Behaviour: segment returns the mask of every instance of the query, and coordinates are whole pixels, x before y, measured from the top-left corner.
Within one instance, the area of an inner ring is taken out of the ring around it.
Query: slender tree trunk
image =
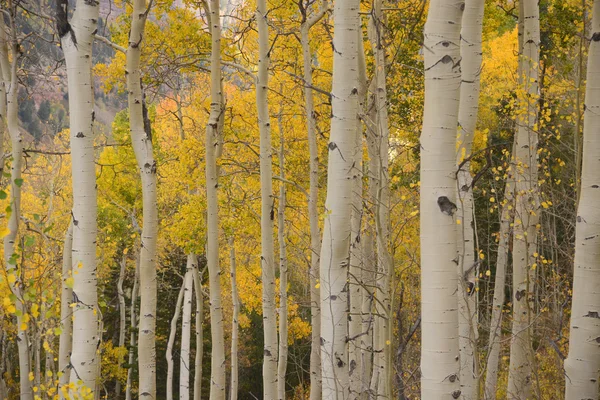
[[[459,260],[458,271],[460,278],[458,284],[460,376],[461,396],[466,400],[479,400],[479,361],[477,353],[477,341],[478,335],[476,278],[478,274],[478,258],[475,254],[474,231],[474,210],[471,172],[469,159],[477,122],[482,54],[482,28],[484,8],[484,0],[466,0],[463,14],[460,46],[461,62],[461,74],[460,99],[458,123],[457,166],[457,185],[458,189],[457,218],[462,223],[457,226],[457,244]]]
[[[123,284],[125,272],[126,262],[126,256],[124,255],[122,260],[120,264],[120,271],[118,280],[117,285],[118,296],[119,302],[119,338],[118,347],[123,348],[125,345],[126,317],[125,294],[123,290]],[[117,399],[120,398],[121,392],[121,383],[119,379],[116,379],[115,388],[115,395]]]
[[[202,369],[203,351],[203,332],[204,310],[204,299],[202,291],[201,278],[204,272],[199,273],[197,266],[193,271],[194,284],[196,299],[196,322],[195,320],[196,338],[195,371],[194,378],[194,400],[201,400],[202,379],[203,367]]]
[[[338,1],[334,6],[334,20],[335,32],[333,40],[334,54],[331,131],[329,145],[327,189],[323,238],[320,261],[321,335],[322,398],[340,400],[349,398],[348,333],[348,273],[350,253],[352,198],[353,183],[351,178],[358,113],[358,91],[357,44],[359,24],[359,2],[355,0]]]
[[[193,269],[196,268],[196,256],[193,254],[188,254],[187,259],[186,273],[184,279],[184,292],[181,333],[180,363],[179,396],[180,400],[189,400],[189,390],[190,386],[189,382],[190,370],[190,354],[191,332],[191,317],[192,305],[193,283]]]
[[[7,333],[3,331],[0,335],[0,398],[4,399],[8,397],[8,390],[5,379],[7,374],[9,374],[7,362],[8,346]]]
[[[589,47],[584,118],[583,149],[580,200],[577,213],[575,263],[568,357],[565,361],[566,383],[565,400],[594,399],[599,398],[598,375],[600,368],[600,352],[598,346],[598,338],[600,338],[600,299],[598,295],[600,288],[600,266],[597,261],[600,253],[600,207],[599,175],[600,167],[600,59],[600,0],[595,0],[593,5],[592,24],[592,39]]]
[[[363,124],[361,119],[357,119],[355,140],[353,152],[353,167],[351,173],[353,187],[352,192],[352,212],[351,223],[349,291],[350,295],[350,312],[348,325],[349,335],[349,364],[348,362],[350,384],[349,389],[351,399],[360,399],[363,395],[362,355],[361,347],[365,333],[363,332],[362,315],[363,298],[366,294],[362,271],[364,267],[363,258],[361,230],[363,217],[363,173],[362,169],[363,159]],[[362,29],[357,29],[357,35],[358,55],[357,59],[358,77],[358,91],[359,113],[363,113],[366,96],[366,64],[364,54]]]
[[[230,255],[230,267],[232,291],[232,302],[233,306],[232,321],[231,361],[231,377],[230,400],[237,400],[238,396],[238,353],[239,331],[239,325],[238,318],[240,310],[240,301],[237,286],[236,263],[236,259],[234,243],[234,237],[229,237]]]
[[[303,19],[301,26],[301,42],[303,58],[305,109],[309,150],[309,167],[310,171],[308,208],[310,232],[310,264],[309,279],[311,302],[311,328],[310,381],[311,379],[310,400],[321,400],[321,394],[320,339],[320,296],[317,284],[318,283],[321,245],[321,236],[319,226],[319,218],[317,206],[318,200],[318,184],[319,172],[318,151],[316,129],[316,120],[314,112],[314,101],[312,87],[312,56],[310,50],[310,43],[309,34],[310,28],[322,18],[328,8],[328,1],[324,0],[319,11],[308,18],[307,13],[307,8],[300,2]]]
[[[522,53],[520,59],[521,67],[519,109],[515,156],[515,193],[516,199],[513,244],[513,321],[508,386],[508,399],[530,399],[533,361],[533,352],[531,346],[531,318],[530,297],[533,293],[533,282],[530,276],[530,270],[535,261],[532,255],[535,249],[537,202],[537,133],[535,127],[538,115],[538,79],[540,34],[539,27],[539,8],[536,0],[523,0],[522,12],[523,20]]]
[[[63,247],[63,256],[61,286],[61,312],[60,316],[61,326],[61,331],[59,341],[58,369],[60,374],[59,379],[59,388],[69,383],[70,367],[70,356],[72,349],[72,310],[70,306],[73,298],[72,293],[72,286],[67,282],[72,276],[72,255],[73,225],[71,221],[67,230]],[[59,395],[61,399],[65,399],[61,390],[59,390]]]
[[[205,133],[206,164],[205,169],[207,197],[207,261],[209,276],[211,335],[212,346],[211,357],[211,377],[210,400],[225,400],[226,390],[225,351],[220,279],[219,252],[218,181],[217,159],[220,155],[222,139],[223,103],[223,95],[221,89],[221,68],[220,63],[221,45],[220,4],[219,0],[210,0],[210,7],[211,55],[211,106],[209,118]]]
[[[4,103],[1,117],[5,120],[11,140],[12,148],[12,155],[10,185],[10,202],[11,212],[7,213],[9,233],[4,238],[4,255],[10,290],[16,297],[15,306],[20,315],[17,316],[17,343],[19,358],[20,396],[23,400],[33,399],[32,383],[29,379],[29,374],[31,370],[29,344],[29,338],[26,332],[27,324],[23,322],[23,316],[26,312],[26,308],[21,299],[25,281],[22,272],[17,271],[17,257],[15,246],[18,234],[21,211],[20,207],[22,181],[21,177],[23,144],[17,115],[18,109],[18,84],[17,71],[19,55],[16,28],[14,20],[16,10],[9,0],[9,26],[8,30],[10,39],[7,35],[4,19],[0,19],[0,62],[4,91],[7,97],[0,100]],[[9,62],[9,47],[12,59]]]
[[[173,366],[173,347],[175,340],[177,328],[177,324],[179,317],[183,300],[185,289],[185,280],[184,278],[177,300],[175,308],[173,317],[171,321],[170,330],[166,351],[167,369],[167,391],[166,396],[167,400],[173,400],[173,373],[174,375]]]
[[[62,6],[65,10],[59,23],[59,31],[66,63],[68,83],[70,126],[70,137],[72,160],[73,214],[73,228],[72,261],[74,269],[73,300],[73,343],[70,361],[72,366],[70,380],[74,383],[81,382],[95,394],[99,370],[99,356],[97,349],[101,340],[99,329],[99,311],[97,299],[96,252],[97,222],[97,203],[94,146],[93,140],[94,100],[92,82],[92,48],[99,12],[99,2],[78,0],[70,22],[71,30],[60,30],[60,25],[67,26],[66,1]]]
[[[127,373],[126,396],[126,400],[132,400],[132,376],[136,343],[136,329],[137,325],[136,306],[139,289],[139,254],[137,255],[134,282],[131,294],[130,317],[130,332],[129,355],[128,363],[129,367]]]
[[[514,171],[511,169],[507,178],[504,191],[504,199],[500,216],[500,224],[496,266],[491,319],[490,322],[490,331],[488,343],[487,368],[484,390],[484,395],[486,400],[495,400],[496,396],[502,332],[503,309],[505,300],[506,276],[509,254],[509,245],[511,237],[514,209]],[[513,145],[513,157],[515,147]]]
[[[156,399],[156,354],[155,339],[157,294],[156,269],[157,236],[158,224],[156,162],[153,155],[152,133],[145,103],[145,98],[142,87],[140,60],[146,20],[149,12],[145,0],[133,0],[132,20],[127,51],[126,69],[127,73],[128,102],[132,143],[141,177],[143,204],[143,224],[141,238],[140,261],[140,294],[141,298],[138,342],[139,384],[139,393],[147,399]]]
[[[277,379],[278,345],[275,294],[274,239],[273,216],[272,160],[270,118],[268,106],[268,71],[270,60],[270,47],[267,17],[267,0],[257,0],[256,18],[258,29],[259,57],[256,84],[256,98],[260,136],[260,167],[261,189],[261,238],[262,298],[264,333],[263,388],[264,400],[274,400],[277,396]]]
[[[420,199],[421,271],[421,314],[422,318],[421,359],[421,398],[425,400],[432,399],[450,399],[459,397],[459,366],[457,285],[456,206],[456,129],[458,117],[460,78],[460,32],[462,13],[461,4],[446,0],[432,0],[424,30],[425,78],[425,97],[423,127],[421,138],[421,195]]]
[[[284,138],[281,109],[278,118],[278,122],[280,141],[279,161],[281,182],[280,185],[278,218],[278,234],[280,261],[279,263],[280,287],[279,324],[279,343],[278,366],[278,396],[279,400],[285,400],[285,390],[288,349],[288,308],[287,304],[288,300],[287,288],[288,284],[288,266],[286,248],[285,211],[286,203],[285,175]]]

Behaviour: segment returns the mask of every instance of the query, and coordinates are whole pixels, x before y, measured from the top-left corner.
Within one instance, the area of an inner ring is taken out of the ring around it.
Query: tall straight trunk
[[[97,349],[101,340],[99,329],[97,293],[96,258],[97,214],[97,199],[93,135],[94,99],[92,76],[92,45],[97,27],[100,3],[86,0],[78,0],[70,22],[70,30],[63,27],[68,26],[66,8],[66,1],[57,2],[59,8],[64,12],[58,14],[59,33],[66,63],[68,84],[70,125],[70,138],[72,162],[73,207],[72,212],[73,226],[72,260],[74,271],[73,298],[75,303],[73,309],[73,342],[70,362],[72,366],[70,380],[74,383],[81,382],[95,394],[99,371],[98,366],[100,361]]]
[[[503,310],[505,299],[506,276],[509,254],[509,246],[514,215],[514,172],[511,168],[508,175],[504,191],[504,199],[500,216],[500,224],[497,255],[491,318],[490,323],[486,372],[486,377],[484,387],[484,398],[487,400],[492,400],[496,399],[498,372],[500,357],[500,351],[501,345]],[[512,158],[514,155],[514,144],[513,147]]]
[[[201,277],[204,271],[204,269],[201,275],[197,267],[193,271],[195,297],[196,303],[195,325],[196,343],[195,365],[194,376],[194,400],[201,400],[202,379],[203,367],[202,369],[203,353],[203,332],[204,310],[204,300],[201,283]]]
[[[72,349],[72,311],[70,305],[72,302],[72,289],[67,280],[72,277],[72,255],[73,225],[71,221],[66,233],[63,248],[63,257],[61,283],[61,313],[60,311],[61,331],[59,341],[58,370],[61,374],[59,377],[59,387],[69,384],[70,366],[70,356]],[[60,400],[64,399],[64,395],[61,389],[59,392]]]
[[[478,335],[476,278],[478,271],[478,264],[475,253],[472,179],[469,159],[471,155],[473,139],[477,122],[482,54],[482,28],[484,8],[484,0],[466,0],[462,20],[460,48],[461,60],[461,74],[460,101],[458,119],[457,174],[458,199],[456,217],[462,221],[457,227],[457,242],[459,259],[458,272],[460,278],[458,283],[460,378],[461,395],[466,400],[477,400],[479,396],[479,362],[477,352],[477,341]]]
[[[373,123],[375,145],[377,149],[377,172],[378,188],[375,199],[375,225],[377,249],[376,298],[376,314],[375,325],[377,337],[377,345],[374,349],[373,374],[371,385],[371,390],[375,392],[379,398],[391,399],[392,394],[391,344],[391,292],[390,287],[393,270],[393,262],[389,247],[389,175],[388,171],[389,157],[389,124],[387,107],[386,66],[384,40],[385,26],[381,0],[374,0],[370,23],[370,38],[375,60],[374,93],[375,119]]]
[[[119,336],[118,347],[124,348],[125,344],[126,322],[126,317],[125,294],[123,288],[123,284],[125,272],[126,262],[126,256],[124,255],[122,260],[120,264],[120,269],[119,276],[117,284],[118,298],[119,304]],[[116,379],[115,388],[115,395],[117,399],[120,398],[121,392],[121,383],[119,379]]]
[[[537,122],[539,89],[538,80],[540,33],[539,28],[539,6],[536,0],[523,0],[521,9],[523,17],[522,42],[522,52],[520,56],[520,87],[518,125],[515,154],[515,214],[513,244],[513,317],[509,372],[507,393],[510,399],[526,399],[530,397],[531,389],[533,354],[531,346],[531,326],[532,318],[530,304],[530,297],[533,293],[533,282],[529,274],[536,259],[532,256],[535,249],[537,216],[537,134],[535,126]]]
[[[16,27],[14,19],[16,9],[9,0],[9,17],[8,38],[7,36],[4,18],[0,18],[0,62],[5,99],[0,99],[3,108],[1,116],[7,126],[12,146],[12,158],[10,175],[10,203],[11,211],[7,217],[9,233],[4,238],[4,254],[7,275],[16,279],[9,279],[10,290],[16,296],[15,305],[16,309],[20,315],[17,316],[17,343],[19,358],[20,396],[25,400],[33,399],[32,383],[29,379],[31,364],[29,345],[29,338],[26,332],[27,324],[23,323],[23,316],[26,312],[26,308],[22,301],[23,286],[25,281],[24,276],[18,276],[17,263],[17,256],[15,246],[18,234],[21,211],[20,207],[21,199],[21,174],[23,155],[22,135],[19,128],[18,115],[18,83],[17,72],[19,56]],[[9,47],[11,52],[9,62]]]
[[[231,351],[231,371],[230,400],[237,400],[238,396],[238,366],[239,362],[238,357],[239,327],[239,323],[238,318],[240,310],[240,301],[237,286],[236,263],[236,259],[234,243],[234,239],[232,235],[229,239],[230,253],[230,267],[233,311],[232,316],[232,328]]]
[[[325,208],[324,229],[320,261],[322,397],[328,399],[345,399],[349,397],[348,334],[348,287],[347,283],[350,253],[351,222],[353,181],[352,176],[353,158],[356,140],[358,112],[358,86],[357,45],[359,22],[359,0],[347,0],[334,3],[334,21],[335,31],[333,39],[334,55],[332,93],[332,114],[329,144],[327,190]]]
[[[193,271],[196,267],[196,256],[193,254],[188,254],[187,259],[186,271],[184,279],[184,292],[181,333],[180,356],[180,363],[179,396],[180,400],[189,400],[189,391],[190,385],[189,381],[190,373],[190,355],[191,333],[191,317],[192,305],[193,283]]]
[[[134,282],[131,294],[130,315],[130,332],[129,355],[128,363],[129,367],[127,373],[126,396],[125,395],[126,400],[132,400],[132,368],[133,368],[136,343],[136,329],[137,325],[136,306],[137,300],[139,293],[139,253],[136,262]]]
[[[592,13],[592,39],[589,46],[584,118],[583,149],[580,199],[577,215],[574,278],[569,343],[569,355],[565,361],[566,383],[565,400],[588,399],[596,399],[600,396],[598,385],[598,372],[600,368],[600,351],[598,347],[598,338],[600,338],[600,299],[598,295],[600,288],[600,265],[597,258],[600,253],[600,209],[598,205],[600,201],[600,157],[600,37],[600,0],[595,0]]]
[[[3,331],[5,332],[0,333],[0,399],[8,398],[8,389],[5,378],[6,374],[10,375],[10,371],[8,371],[7,358],[8,351],[8,347],[7,332]]]
[[[173,400],[173,350],[177,329],[177,325],[183,301],[185,289],[185,279],[184,279],[177,299],[173,316],[170,325],[170,331],[166,351],[167,368],[166,399],[169,400]]]
[[[367,295],[365,283],[363,279],[363,267],[362,235],[361,231],[363,218],[363,172],[362,168],[363,160],[363,124],[361,119],[357,119],[355,140],[353,152],[353,160],[354,166],[351,172],[352,182],[352,204],[349,277],[350,311],[348,326],[349,336],[348,344],[349,362],[348,362],[350,386],[349,385],[350,399],[357,399],[365,396],[363,384],[362,348],[363,338],[367,332],[363,332],[362,315],[363,298]],[[358,93],[359,113],[362,114],[366,97],[366,63],[364,54],[363,37],[362,29],[357,29],[357,35],[358,55],[357,59],[358,77]],[[367,326],[367,331],[371,330]]]
[[[256,98],[260,136],[260,169],[261,191],[261,243],[262,291],[262,304],[264,331],[263,392],[265,400],[274,400],[277,396],[277,379],[278,345],[276,313],[275,294],[274,239],[273,216],[272,160],[270,118],[268,104],[268,69],[270,61],[270,47],[267,17],[267,0],[257,0],[256,18],[258,29],[259,58],[256,85]]]
[[[310,30],[323,16],[328,8],[328,1],[324,0],[319,11],[308,18],[307,10],[303,2],[299,2],[301,13],[303,17],[301,27],[301,41],[303,60],[305,111],[309,149],[309,190],[308,209],[310,232],[310,267],[309,276],[311,311],[311,342],[310,365],[310,400],[321,400],[321,393],[320,340],[320,296],[317,284],[318,283],[321,245],[321,236],[319,226],[319,218],[317,206],[318,200],[318,189],[319,167],[316,128],[316,120],[314,110],[314,100],[312,88],[312,59],[309,34]]]
[[[279,259],[280,286],[279,325],[279,343],[278,366],[278,400],[285,400],[285,390],[288,349],[288,310],[287,306],[288,298],[287,290],[288,282],[288,266],[286,248],[285,212],[286,202],[285,176],[284,137],[282,118],[282,110],[279,111],[278,122],[280,141],[279,161],[281,182],[280,185],[278,219],[278,237],[280,261]]]
[[[226,390],[225,350],[220,278],[219,253],[218,183],[217,159],[220,155],[222,142],[223,100],[221,77],[221,66],[220,62],[221,44],[220,4],[219,0],[210,0],[210,16],[209,20],[211,35],[211,102],[209,119],[205,131],[205,141],[206,163],[205,168],[207,203],[207,262],[209,277],[210,312],[212,348],[211,355],[211,373],[210,400],[225,400]]]
[[[154,160],[151,128],[147,113],[142,85],[142,80],[140,64],[141,52],[141,46],[144,36],[145,24],[149,11],[146,4],[146,0],[133,0],[132,20],[126,59],[128,99],[131,139],[141,177],[143,204],[143,222],[141,238],[140,259],[140,314],[138,341],[139,385],[139,393],[147,399],[156,399],[156,355],[155,338],[157,293],[156,270],[157,234],[158,226],[156,161]]]
[[[458,275],[457,268],[456,220],[456,130],[458,119],[460,78],[460,35],[462,12],[462,4],[446,0],[432,0],[424,30],[425,98],[421,150],[420,230],[421,242],[421,314],[422,318],[421,359],[421,399],[450,399],[460,397],[459,380],[459,358],[457,296]]]

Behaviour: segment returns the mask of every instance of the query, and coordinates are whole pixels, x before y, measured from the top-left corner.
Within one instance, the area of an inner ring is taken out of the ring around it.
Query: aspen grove
[[[451,400],[600,399],[600,0],[0,0],[0,289],[0,400],[116,399],[245,400]]]

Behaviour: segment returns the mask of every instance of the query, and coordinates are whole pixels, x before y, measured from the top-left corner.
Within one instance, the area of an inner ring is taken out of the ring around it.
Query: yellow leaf
[[[7,227],[5,227],[0,230],[0,238],[4,238],[5,237],[9,234],[10,234],[10,229]]]
[[[74,285],[74,278],[72,277],[70,277],[65,280],[65,284],[67,287],[72,289]]]

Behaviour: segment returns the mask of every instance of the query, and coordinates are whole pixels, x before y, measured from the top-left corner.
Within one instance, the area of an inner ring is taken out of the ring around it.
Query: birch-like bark
[[[193,283],[193,271],[196,267],[196,256],[193,254],[188,254],[187,258],[186,273],[184,279],[184,293],[182,317],[180,352],[180,363],[179,396],[180,400],[188,400],[190,387],[189,381],[190,373],[190,354],[191,332],[191,317],[192,305]]]
[[[486,376],[484,388],[484,398],[487,400],[495,400],[496,396],[502,332],[501,328],[505,298],[506,276],[509,254],[509,241],[511,237],[514,209],[514,171],[510,168],[504,190],[504,199],[500,216],[500,224],[494,287],[492,309],[492,313],[490,321],[490,325],[486,371]],[[514,156],[514,144],[513,149],[512,156]]]
[[[223,102],[221,79],[221,66],[220,62],[221,44],[220,4],[219,0],[211,0],[209,21],[211,34],[211,102],[209,119],[205,131],[205,142],[206,162],[205,168],[207,203],[207,262],[209,277],[210,312],[212,349],[211,354],[211,377],[210,400],[225,400],[226,394],[225,350],[221,294],[219,256],[218,184],[217,159],[220,155],[222,142]]]
[[[268,104],[268,70],[270,62],[270,47],[267,17],[267,0],[257,0],[256,21],[257,21],[259,50],[258,69],[256,77],[256,98],[260,139],[260,170],[261,192],[261,248],[262,286],[262,303],[264,334],[263,389],[263,396],[265,400],[272,400],[277,398],[277,382],[278,344],[275,296],[274,238],[273,218],[272,157],[270,119]]]
[[[471,172],[469,159],[477,122],[482,54],[482,30],[484,7],[484,0],[465,0],[462,22],[460,47],[461,63],[460,101],[458,119],[457,170],[457,179],[458,197],[456,214],[461,223],[457,227],[458,273],[460,278],[458,283],[460,378],[461,395],[466,400],[479,400],[479,361],[477,353],[478,324],[476,280],[478,273],[478,261],[475,254],[474,231],[474,210]]]
[[[458,307],[456,294],[458,282],[455,210],[456,212],[456,130],[458,119],[460,77],[460,32],[462,13],[462,4],[446,0],[432,0],[424,30],[425,98],[421,150],[420,232],[421,240],[421,314],[422,318],[421,359],[421,399],[451,399],[460,397],[459,380]]]
[[[132,372],[134,360],[134,350],[136,346],[136,328],[138,319],[136,315],[136,305],[139,292],[139,254],[137,255],[134,282],[131,294],[130,315],[130,332],[129,355],[128,363],[129,367],[127,372],[126,395],[126,400],[132,400]]]
[[[308,208],[310,232],[310,266],[309,277],[311,309],[311,343],[310,366],[310,400],[321,400],[321,392],[320,337],[320,294],[317,286],[319,274],[321,243],[321,236],[319,226],[319,218],[317,206],[318,200],[318,177],[319,172],[318,151],[316,128],[316,120],[314,110],[314,100],[312,88],[312,59],[309,35],[310,29],[323,17],[329,6],[328,1],[324,0],[319,11],[308,18],[307,9],[303,2],[299,3],[302,16],[301,33],[301,41],[303,60],[305,110],[309,151],[309,191]]]
[[[355,140],[353,152],[353,161],[354,165],[351,172],[352,182],[352,213],[351,222],[349,291],[350,295],[350,314],[348,318],[349,346],[348,352],[349,356],[348,368],[350,384],[349,389],[351,399],[360,399],[363,395],[362,354],[361,347],[363,337],[368,332],[363,332],[362,315],[363,298],[366,294],[365,283],[363,279],[363,265],[362,236],[361,232],[363,216],[363,178],[362,174],[363,152],[363,122],[357,118]],[[357,29],[357,36],[358,51],[357,55],[358,81],[358,93],[359,113],[363,113],[366,96],[366,63],[364,54],[363,37],[362,29]],[[367,331],[371,330],[367,326]]]
[[[203,332],[204,310],[204,299],[202,291],[201,278],[204,272],[204,269],[201,274],[198,270],[197,266],[193,271],[194,286],[196,305],[195,323],[196,345],[194,381],[194,400],[201,400],[202,379],[203,367],[202,369],[203,353]]]
[[[175,340],[177,328],[177,324],[179,317],[183,300],[185,289],[185,280],[184,278],[177,300],[175,308],[173,317],[171,321],[170,327],[170,331],[166,349],[167,371],[167,391],[166,396],[167,400],[173,400],[173,348]]]
[[[385,48],[384,44],[385,24],[383,20],[382,0],[374,0],[369,33],[375,60],[374,89],[373,95],[375,118],[372,126],[377,156],[377,173],[376,178],[378,182],[376,196],[374,200],[377,253],[376,292],[376,314],[374,335],[377,336],[373,359],[373,377],[371,383],[371,390],[379,398],[391,399],[392,372],[391,367],[391,299],[390,286],[393,270],[393,263],[389,248],[389,175],[388,171],[389,157],[389,124],[387,106],[387,95],[385,65]]]
[[[119,304],[119,336],[118,347],[123,348],[125,345],[126,317],[125,294],[123,288],[124,277],[125,273],[126,261],[126,256],[124,255],[122,260],[120,264],[120,269],[119,276],[117,284],[118,298]],[[116,379],[115,388],[115,395],[117,399],[120,398],[121,392],[121,383],[119,379]]]
[[[141,54],[141,46],[144,37],[145,23],[150,10],[145,0],[133,0],[132,20],[126,59],[126,69],[131,139],[141,177],[143,204],[143,221],[140,252],[140,314],[138,341],[139,385],[139,395],[149,399],[156,399],[156,353],[155,340],[157,295],[156,270],[157,235],[158,227],[156,161],[153,157],[152,134],[145,103],[145,98],[142,87],[142,81],[140,64]]]
[[[285,212],[286,202],[285,175],[284,138],[281,109],[278,118],[278,124],[280,140],[279,162],[281,183],[280,184],[278,218],[278,231],[279,253],[280,257],[279,262],[280,292],[279,317],[279,343],[278,366],[278,400],[285,400],[285,390],[288,350],[288,308],[287,304],[288,300],[287,288],[288,284],[288,266],[286,248]]]
[[[358,54],[359,4],[358,0],[347,0],[334,3],[334,21],[335,31],[333,39],[334,54],[333,67],[331,132],[329,144],[327,190],[325,209],[324,229],[320,261],[322,397],[326,399],[347,399],[349,395],[348,338],[348,273],[350,253],[351,222],[353,181],[352,176],[353,159],[356,139],[358,112],[358,69],[357,60]]]
[[[232,317],[232,328],[231,351],[231,372],[230,395],[230,400],[237,400],[238,396],[238,372],[239,366],[238,353],[239,331],[239,323],[238,319],[240,310],[240,300],[237,287],[236,258],[233,235],[229,238],[230,256],[230,266],[232,297],[233,310]]]
[[[26,313],[22,294],[24,281],[17,268],[17,258],[15,244],[18,234],[20,217],[21,187],[22,182],[21,175],[23,152],[22,135],[20,131],[17,113],[18,109],[18,87],[17,70],[19,56],[16,27],[14,20],[15,9],[11,1],[9,1],[9,27],[5,27],[4,18],[0,18],[0,64],[2,75],[2,84],[6,98],[0,99],[3,104],[1,116],[7,126],[12,146],[11,151],[12,155],[10,185],[10,203],[11,211],[8,216],[8,227],[9,232],[4,238],[4,254],[7,275],[14,276],[15,280],[9,279],[10,291],[16,296],[15,307],[20,314],[17,318],[17,343],[19,358],[20,398],[26,400],[33,399],[33,393],[32,382],[28,379],[31,368],[29,344],[29,338],[26,332],[22,316]],[[9,62],[9,47],[12,59]]]
[[[66,282],[72,275],[72,255],[73,225],[71,221],[65,235],[65,240],[63,246],[63,255],[61,285],[61,312],[60,316],[61,326],[61,331],[59,341],[58,370],[61,374],[59,377],[59,387],[69,384],[70,368],[70,356],[72,349],[72,310],[70,306],[73,298],[72,293],[72,287]],[[64,394],[62,390],[58,390],[60,400],[64,399]]]
[[[600,267],[598,261],[600,254],[600,201],[600,157],[600,0],[595,0],[592,13],[592,39],[589,46],[584,116],[583,149],[580,198],[577,215],[575,261],[572,305],[569,344],[569,355],[565,361],[566,383],[565,400],[595,399],[599,397],[598,379],[600,367],[600,350],[597,345],[600,335]]]
[[[533,292],[533,282],[530,276],[530,270],[535,261],[532,255],[535,250],[537,215],[537,134],[535,126],[537,124],[539,88],[538,81],[540,33],[539,26],[539,6],[536,0],[523,0],[521,9],[523,17],[522,44],[522,52],[520,58],[519,112],[517,118],[518,125],[515,154],[515,214],[513,244],[513,317],[508,386],[508,398],[525,400],[531,396],[533,353],[531,345],[531,328],[532,318],[529,300]]]

